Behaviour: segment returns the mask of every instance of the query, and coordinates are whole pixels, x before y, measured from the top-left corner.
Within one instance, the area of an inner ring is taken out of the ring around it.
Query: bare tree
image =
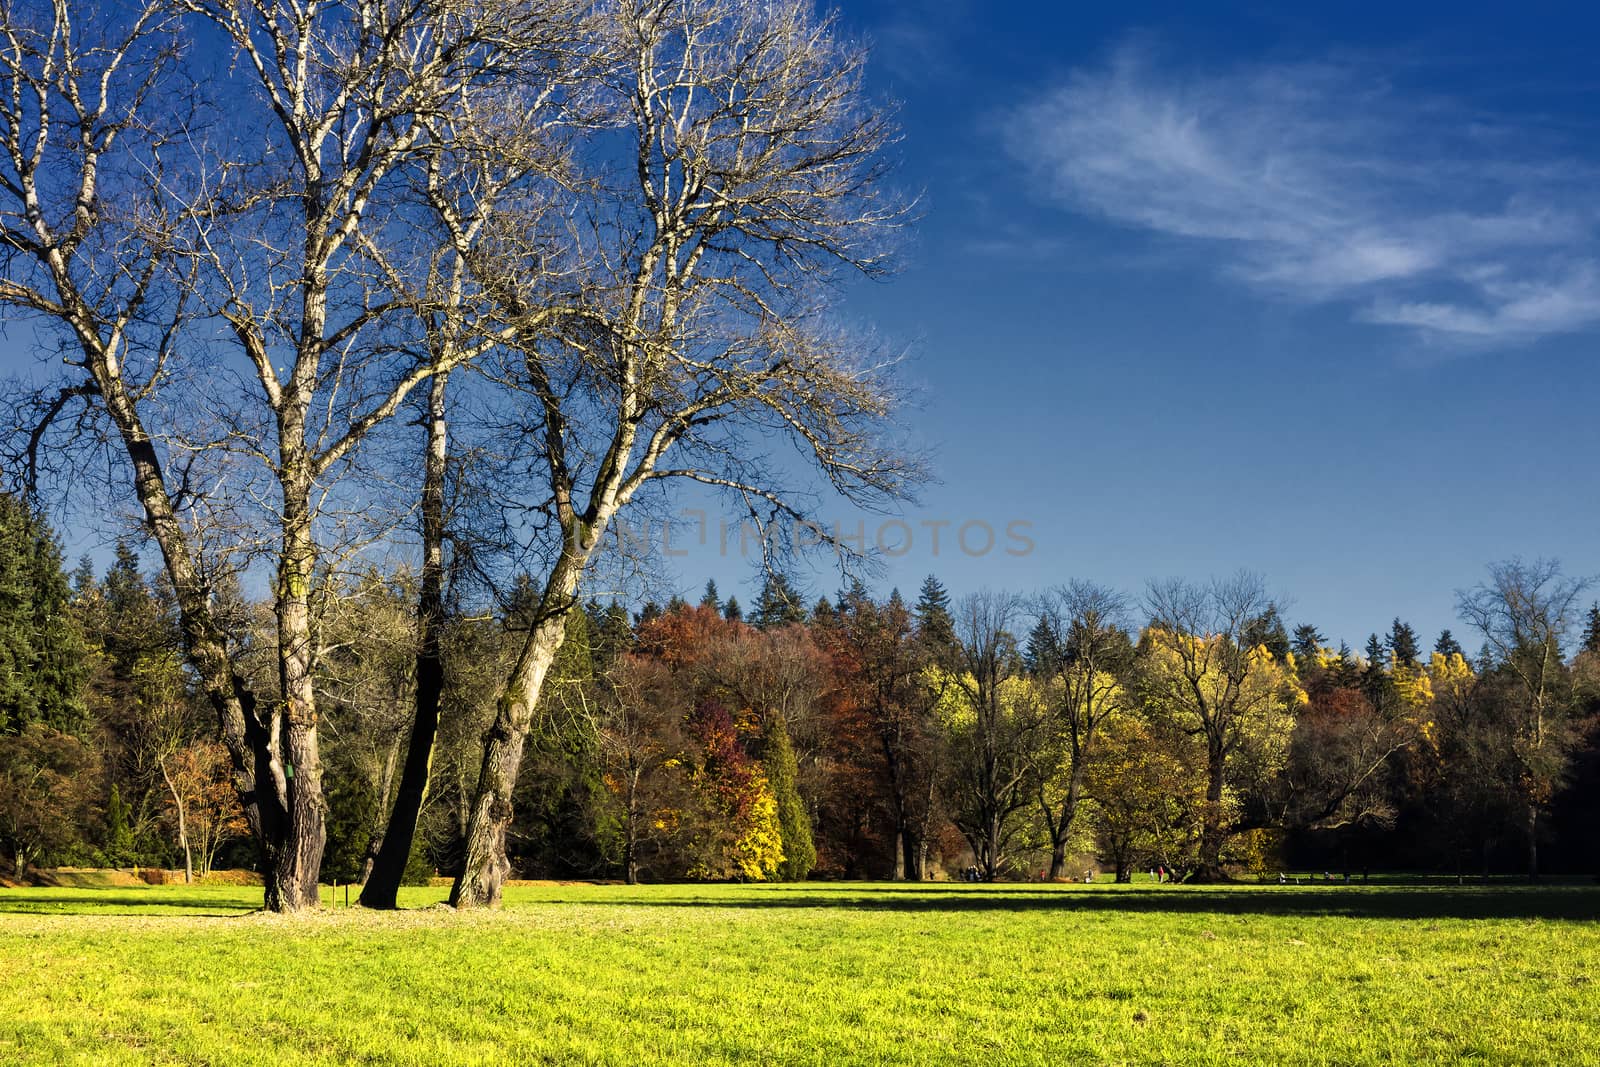
[[[1020,664],[1012,627],[1020,615],[1020,602],[1010,594],[983,591],[961,599],[954,617],[959,657],[954,673],[954,689],[962,695],[957,707],[947,712],[947,731],[950,736],[948,778],[954,822],[971,847],[978,867],[986,880],[993,880],[1007,865],[1012,840],[1020,828],[1017,816],[1032,802],[1026,785],[1032,769],[1039,722],[1034,708],[1024,705],[1015,689],[1008,693],[1005,684],[1017,680]]]
[[[325,540],[346,538],[345,521],[375,510],[339,484],[362,446],[440,366],[385,337],[395,315],[410,309],[410,293],[393,291],[372,250],[383,243],[385,198],[428,134],[424,120],[488,65],[524,7],[461,2],[229,3],[198,0],[98,13],[92,38],[75,4],[58,0],[46,25],[33,29],[7,8],[3,65],[7,107],[0,135],[8,162],[4,243],[13,258],[0,297],[64,328],[79,372],[43,410],[48,423],[72,397],[109,425],[178,594],[188,654],[219,714],[240,791],[261,848],[269,908],[313,907],[325,833],[315,685],[317,600],[335,564]],[[209,605],[218,574],[256,559],[271,561],[276,622],[277,693],[259,700],[236,672]],[[179,8],[209,20],[238,50],[234,74],[204,69],[201,57],[181,58]],[[227,101],[198,99],[181,75],[208,79],[228,93]],[[46,430],[28,435],[31,456]]]
[[[499,695],[467,831],[466,862],[450,898],[459,907],[495,904],[506,874],[505,839],[525,737],[585,574],[618,514],[673,480],[698,482],[732,493],[761,521],[800,518],[808,511],[769,458],[777,441],[798,446],[838,493],[868,503],[902,492],[913,464],[882,440],[893,399],[880,366],[863,361],[822,323],[826,283],[847,268],[876,275],[884,269],[881,239],[902,213],[880,188],[892,129],[865,101],[859,84],[863,57],[799,0],[754,5],[722,0],[620,0],[603,6],[589,48],[606,59],[593,100],[605,124],[578,162],[580,198],[565,259],[557,264],[504,236],[498,249],[469,261],[515,335],[505,343],[508,375],[521,391],[535,463],[522,488],[528,503],[555,518],[543,543],[546,562],[527,640]]]
[[[1513,757],[1514,789],[1523,809],[1529,879],[1538,877],[1539,818],[1567,777],[1574,748],[1580,740],[1571,697],[1570,676],[1563,658],[1563,646],[1580,618],[1582,596],[1593,584],[1592,579],[1564,577],[1559,561],[1542,559],[1530,562],[1514,559],[1489,565],[1489,580],[1457,594],[1457,612],[1482,634],[1498,668],[1513,682],[1499,719]]]
[[[1033,787],[1051,846],[1050,878],[1057,879],[1064,875],[1067,846],[1100,732],[1108,718],[1127,709],[1132,701],[1127,686],[1134,650],[1125,626],[1126,602],[1120,594],[1092,583],[1078,581],[1046,593],[1038,609],[1039,625],[1035,633],[1050,644],[1035,667],[1044,685],[1044,749],[1050,756],[1034,768]]]

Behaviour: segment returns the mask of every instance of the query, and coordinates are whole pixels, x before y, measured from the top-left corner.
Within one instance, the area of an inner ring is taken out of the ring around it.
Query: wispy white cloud
[[[1224,274],[1296,301],[1349,303],[1357,320],[1414,330],[1432,339],[1463,343],[1504,343],[1587,329],[1600,323],[1600,169],[1578,152],[1524,125],[1476,111],[1461,102],[1403,92],[1360,63],[1265,65],[1202,74],[1173,74],[1148,50],[1127,48],[1100,67],[1082,69],[1012,112],[1006,125],[1007,145],[1047,193],[1084,212],[1197,245]]]

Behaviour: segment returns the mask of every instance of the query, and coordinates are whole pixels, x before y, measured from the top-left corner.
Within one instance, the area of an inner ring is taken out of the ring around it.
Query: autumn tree
[[[1032,686],[1020,674],[1021,661],[1012,629],[1021,612],[1018,599],[1006,593],[982,592],[963,597],[954,616],[958,658],[940,712],[947,735],[949,756],[946,778],[953,821],[969,844],[983,878],[992,880],[1006,868],[1032,798],[1027,787],[1039,733],[1039,710]]]
[[[1579,736],[1569,672],[1563,658],[1563,645],[1578,622],[1579,602],[1592,580],[1565,576],[1558,561],[1541,559],[1530,562],[1517,559],[1490,564],[1488,580],[1458,594],[1457,611],[1482,635],[1504,685],[1499,694],[1500,721],[1512,756],[1513,787],[1522,807],[1529,879],[1537,878],[1540,818],[1564,783]]]
[[[1125,602],[1116,592],[1081,580],[1047,593],[1042,600],[1030,648],[1031,669],[1042,686],[1040,736],[1030,779],[1051,853],[1049,877],[1057,880],[1065,874],[1066,849],[1084,792],[1086,775],[1107,719],[1127,710],[1132,702],[1128,684],[1135,651],[1124,625]]]
[[[881,183],[891,128],[860,89],[863,54],[799,0],[753,6],[718,0],[629,0],[600,10],[591,46],[605,61],[591,97],[606,117],[572,187],[593,192],[574,206],[572,231],[583,235],[552,282],[546,258],[509,243],[474,267],[516,335],[503,345],[536,458],[519,494],[549,514],[538,612],[521,653],[498,697],[468,831],[466,863],[450,897],[458,907],[495,904],[508,869],[504,847],[522,750],[538,697],[591,562],[621,511],[677,482],[699,482],[732,495],[764,526],[806,516],[779,469],[764,461],[776,441],[795,443],[836,492],[862,502],[900,494],[911,466],[883,437],[894,398],[880,367],[825,325],[825,283],[847,270],[882,272],[882,237],[902,216]],[[553,304],[566,310],[521,328],[528,315]]]
[[[1152,583],[1145,602],[1152,621],[1141,640],[1140,692],[1150,711],[1201,742],[1206,801],[1195,878],[1210,882],[1224,877],[1221,853],[1239,818],[1240,793],[1265,780],[1281,766],[1289,739],[1293,708],[1303,696],[1288,669],[1263,646],[1248,646],[1247,636],[1272,605],[1259,576],[1245,573],[1199,585],[1176,579]]]

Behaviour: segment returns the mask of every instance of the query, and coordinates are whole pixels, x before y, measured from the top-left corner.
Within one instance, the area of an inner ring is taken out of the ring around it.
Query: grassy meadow
[[[1600,1063],[1600,887],[1226,886],[827,885],[789,886],[528,886],[509,889],[502,912],[458,914],[437,906],[444,889],[411,889],[397,915],[337,907],[295,918],[257,913],[258,888],[0,889],[0,1064],[421,1064],[1266,1063]]]

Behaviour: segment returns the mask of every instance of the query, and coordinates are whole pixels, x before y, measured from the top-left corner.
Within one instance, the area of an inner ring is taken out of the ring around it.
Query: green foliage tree
[[[55,534],[40,515],[14,495],[0,492],[0,734],[19,732],[32,723],[42,723],[58,731],[77,734],[88,727],[84,690],[90,667],[87,644],[71,608],[71,591]]]
[[[810,818],[798,787],[798,770],[794,751],[782,713],[773,711],[765,717],[762,762],[776,805],[783,857],[778,867],[778,877],[785,881],[804,881],[817,862]]]
[[[754,610],[750,620],[757,629],[768,630],[805,621],[807,617],[802,598],[782,572],[769,571],[766,575]]]

